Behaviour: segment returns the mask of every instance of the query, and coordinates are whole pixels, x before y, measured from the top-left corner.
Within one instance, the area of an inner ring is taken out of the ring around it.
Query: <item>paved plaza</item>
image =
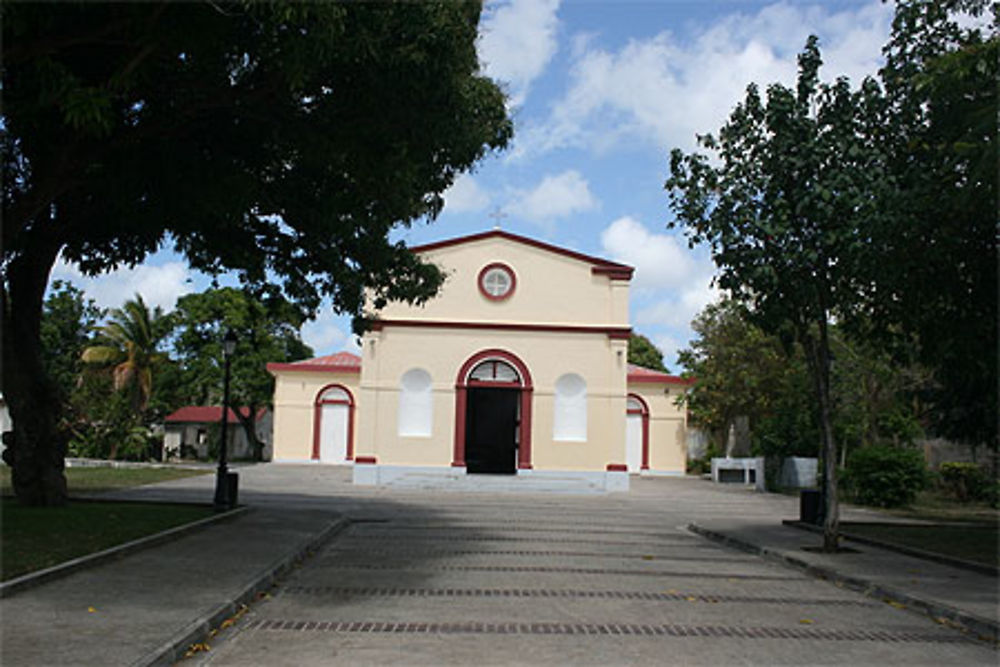
[[[350,519],[337,534],[312,551],[205,643],[211,648],[181,662],[190,665],[444,664],[461,665],[527,664],[996,665],[996,646],[905,608],[808,575],[802,571],[709,540],[688,530],[691,523],[734,532],[756,525],[770,526],[800,546],[819,544],[817,536],[780,526],[780,519],[796,517],[796,499],[688,479],[633,479],[630,493],[606,495],[420,492],[350,486],[347,469],[270,465],[243,469],[241,500],[253,508],[247,515],[181,540],[3,599],[3,664],[145,664],[156,658],[156,649],[198,615],[189,609],[209,609],[212,594],[222,601],[270,558],[338,519]],[[886,577],[950,591],[974,613],[996,620],[996,579],[890,554],[881,566],[868,546],[857,555],[827,556],[853,567],[889,567]],[[131,492],[131,497],[195,499],[211,490],[211,477],[167,483]],[[211,542],[228,541],[227,564],[217,579],[194,556],[199,548],[212,552]],[[97,597],[105,580],[101,614],[83,614],[84,587]],[[129,617],[147,615],[158,622],[143,624],[141,642],[128,639]],[[203,584],[204,599],[186,607],[178,598],[191,588],[192,578]],[[143,567],[148,578],[147,597],[136,591]],[[161,588],[175,593],[155,605]],[[871,513],[854,510],[851,518],[871,518]]]

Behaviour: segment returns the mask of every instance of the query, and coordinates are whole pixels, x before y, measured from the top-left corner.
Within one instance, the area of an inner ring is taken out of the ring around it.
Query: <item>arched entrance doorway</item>
[[[313,446],[312,459],[327,463],[333,463],[345,460],[353,460],[353,431],[354,403],[352,394],[346,387],[336,384],[326,386],[318,392],[314,404]]]
[[[494,349],[481,351],[466,361],[460,369],[456,383],[456,425],[452,466],[465,467],[469,473],[515,474],[516,469],[531,469],[531,402],[532,386],[530,374],[522,361],[509,352]]]
[[[627,398],[626,433],[626,464],[629,472],[636,472],[649,469],[649,412],[648,407],[642,398],[634,394],[629,394]]]

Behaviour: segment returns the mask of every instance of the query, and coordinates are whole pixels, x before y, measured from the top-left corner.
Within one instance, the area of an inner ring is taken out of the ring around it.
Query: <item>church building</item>
[[[628,490],[628,474],[684,474],[686,459],[686,412],[675,403],[688,384],[678,377],[627,363],[629,286],[634,268],[503,231],[496,230],[414,247],[412,251],[443,268],[447,277],[438,295],[422,306],[392,303],[381,311],[371,330],[363,336],[360,356],[346,352],[292,363],[271,363],[267,368],[276,378],[274,401],[274,461],[352,464],[355,484],[400,485],[416,480],[465,481],[480,475],[506,475],[516,479],[584,484],[601,491]]]

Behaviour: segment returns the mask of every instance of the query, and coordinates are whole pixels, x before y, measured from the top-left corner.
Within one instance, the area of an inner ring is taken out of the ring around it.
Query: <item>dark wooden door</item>
[[[467,396],[466,448],[465,458],[468,473],[514,474],[516,470],[516,447],[517,411],[520,391],[515,389],[469,388]]]

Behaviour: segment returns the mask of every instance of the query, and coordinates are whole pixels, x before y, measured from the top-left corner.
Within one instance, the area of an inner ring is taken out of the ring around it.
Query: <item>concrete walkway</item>
[[[241,604],[250,602],[284,575],[297,577],[294,562],[328,543],[332,546],[350,538],[336,536],[349,518],[359,530],[399,519],[400,525],[444,528],[463,511],[477,521],[520,513],[523,531],[533,531],[530,508],[538,508],[537,522],[580,521],[579,531],[587,532],[586,516],[604,515],[606,525],[656,517],[685,543],[711,545],[710,540],[691,536],[688,527],[694,523],[702,533],[780,562],[790,581],[803,577],[803,569],[895,602],[898,607],[917,608],[973,627],[973,635],[931,623],[925,616],[903,613],[897,625],[916,626],[963,641],[997,628],[997,578],[867,546],[858,546],[858,553],[833,556],[805,551],[801,547],[820,544],[820,537],[780,524],[781,519],[797,517],[797,499],[716,485],[697,479],[634,479],[630,493],[601,496],[511,496],[393,491],[353,487],[346,468],[269,465],[241,469],[240,501],[252,509],[243,516],[166,544],[0,599],[0,663],[7,665],[114,665],[169,664],[213,628],[245,625],[254,612],[233,623]],[[207,476],[142,487],[119,495],[130,499],[209,501],[214,478]],[[995,646],[973,640],[964,654],[968,662],[995,662]],[[349,576],[341,562],[317,579],[327,586]],[[885,518],[873,511],[846,509],[844,520],[871,520]],[[368,553],[367,568],[378,567],[378,560],[394,554]],[[532,575],[542,589],[556,586],[541,572]],[[225,631],[209,643],[230,642]],[[215,648],[201,657],[204,661],[219,651]],[[358,557],[369,548],[359,543]],[[616,539],[608,534],[609,550]],[[400,634],[398,642],[413,640]],[[456,632],[450,625],[441,632]]]

